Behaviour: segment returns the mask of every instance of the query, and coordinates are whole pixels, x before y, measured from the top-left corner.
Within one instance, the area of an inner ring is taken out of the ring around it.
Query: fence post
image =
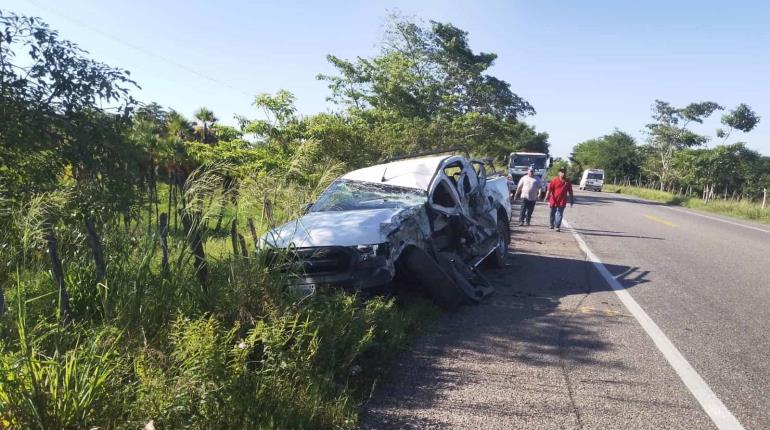
[[[62,265],[58,250],[58,242],[54,234],[53,222],[47,220],[44,226],[44,238],[47,244],[49,257],[51,264],[51,271],[55,286],[58,290],[59,298],[60,315],[64,324],[69,324],[71,317],[69,305],[69,296],[66,287]]]
[[[763,188],[763,198],[762,207],[763,211],[766,207],[767,199],[767,188]]]
[[[233,219],[231,223],[230,233],[233,252],[233,258],[237,258],[239,254],[239,246],[237,228],[237,220]]]
[[[160,222],[159,229],[159,235],[160,243],[162,250],[162,259],[161,266],[164,273],[169,273],[169,262],[168,239],[168,234],[169,228],[168,215],[165,213],[161,213],[159,221]]]
[[[258,247],[258,239],[253,219],[250,216],[247,220],[248,226],[254,243],[255,251]]]
[[[106,275],[106,265],[104,259],[101,245],[101,241],[95,228],[93,221],[90,217],[85,217],[84,221],[86,228],[90,247],[91,247],[95,263],[96,271],[96,279],[97,283],[102,282]]]

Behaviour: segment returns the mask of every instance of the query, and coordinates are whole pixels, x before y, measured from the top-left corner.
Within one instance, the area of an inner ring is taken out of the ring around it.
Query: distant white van
[[[583,173],[579,186],[579,189],[584,190],[591,190],[602,191],[602,188],[604,180],[604,171],[601,169],[586,169]]]

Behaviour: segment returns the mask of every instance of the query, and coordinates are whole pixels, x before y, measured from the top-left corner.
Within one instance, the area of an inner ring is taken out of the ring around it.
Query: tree
[[[729,112],[725,113],[721,119],[721,123],[728,127],[727,132],[722,129],[717,129],[717,137],[725,139],[722,142],[725,143],[731,134],[733,130],[738,130],[745,133],[749,132],[754,129],[759,122],[760,118],[748,105],[742,103]]]
[[[548,170],[548,174],[549,178],[553,178],[557,176],[560,169],[566,169],[566,177],[574,183],[578,182],[579,180],[582,169],[579,163],[573,161],[572,163],[568,160],[558,157],[554,159],[552,166]]]
[[[87,53],[71,42],[59,38],[58,33],[36,18],[25,17],[0,11],[0,147],[0,201],[23,203],[58,187],[70,188],[72,198],[66,212],[85,222],[98,265],[98,238],[92,218],[98,216],[106,218],[130,205],[141,179],[138,173],[143,157],[142,148],[132,144],[126,137],[134,101],[127,93],[135,85],[127,71],[114,68],[88,58]],[[56,286],[62,298],[62,315],[68,315],[66,285],[57,251],[57,240],[54,234],[57,220],[52,217],[43,221]],[[97,277],[104,276],[102,266]],[[0,218],[0,223],[7,224],[8,220]],[[113,106],[108,111],[102,105]]]
[[[194,116],[198,122],[198,126],[196,130],[196,134],[199,141],[210,144],[214,144],[214,137],[209,131],[218,120],[212,111],[205,107],[201,107],[196,111]]]
[[[87,53],[71,42],[59,38],[58,33],[36,18],[26,17],[0,11],[0,127],[0,157],[3,161],[0,171],[0,189],[14,191],[6,197],[16,200],[28,198],[31,194],[50,189],[56,184],[59,174],[68,166],[79,166],[81,156],[89,156],[92,150],[111,150],[117,147],[93,147],[103,144],[87,140],[92,119],[102,122],[104,116],[95,114],[102,104],[112,106],[112,122],[125,121],[134,103],[127,90],[135,85],[127,71],[113,68],[86,57]],[[102,159],[107,162],[118,161]]]
[[[329,54],[328,59],[337,70],[337,75],[319,75],[319,79],[327,81],[332,93],[330,100],[345,108],[352,124],[368,126],[357,129],[358,137],[344,136],[344,142],[360,142],[367,146],[365,153],[373,157],[369,161],[392,155],[463,145],[476,154],[502,158],[514,150],[525,148],[547,152],[548,136],[521,122],[521,118],[536,113],[531,105],[512,91],[508,83],[486,73],[498,56],[492,53],[475,52],[471,49],[467,33],[451,24],[432,21],[425,25],[396,15],[390,17],[384,42],[377,56],[348,61]]]
[[[509,83],[484,73],[493,65],[497,55],[492,53],[475,53],[471,50],[466,32],[450,24],[431,21],[427,27],[393,14],[390,18],[385,40],[379,56],[370,59],[360,58],[355,61],[347,61],[331,55],[326,58],[338,69],[339,76],[319,75],[319,79],[326,80],[332,92],[331,100],[344,105],[362,108],[371,107],[395,111],[406,117],[417,116],[427,118],[443,114],[460,115],[472,112],[489,115],[501,120],[512,120],[535,113],[534,108],[526,101],[511,91]]]
[[[180,113],[172,109],[166,114],[166,127],[170,135],[174,136],[181,141],[192,139],[193,135],[193,124]]]
[[[280,90],[274,95],[263,93],[256,96],[253,105],[262,110],[264,119],[249,120],[243,117],[238,118],[244,133],[253,135],[265,142],[272,141],[280,144],[284,151],[288,149],[289,143],[293,140],[301,138],[304,125],[297,116],[295,104],[296,98],[290,91]]]
[[[649,172],[660,181],[660,189],[664,190],[666,186],[672,179],[673,170],[672,161],[676,153],[682,149],[700,146],[708,141],[708,137],[700,135],[688,129],[688,125],[693,122],[701,123],[715,111],[723,109],[719,104],[712,102],[704,102],[692,103],[683,108],[675,108],[668,103],[660,100],[656,100],[653,109],[653,116],[654,122],[647,125],[648,133],[648,144],[650,151],[654,158],[649,159],[647,165]]]
[[[638,173],[641,160],[640,154],[634,138],[628,134],[616,129],[612,134],[607,135],[580,143],[573,148],[572,157],[584,168],[599,168],[604,170],[607,177],[620,178],[635,177]]]

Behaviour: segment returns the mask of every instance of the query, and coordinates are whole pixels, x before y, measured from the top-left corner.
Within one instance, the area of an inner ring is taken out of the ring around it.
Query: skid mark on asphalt
[[[673,228],[677,227],[677,225],[669,221],[656,217],[652,215],[644,215],[645,218],[653,221]]]

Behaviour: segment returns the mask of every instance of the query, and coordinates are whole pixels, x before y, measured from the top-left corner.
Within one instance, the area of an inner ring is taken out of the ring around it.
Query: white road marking
[[[663,206],[669,209],[674,211],[684,213],[701,217],[741,227],[758,231],[770,234],[770,230],[763,229],[761,228],[727,220],[721,218],[710,216],[693,211],[689,210],[686,210],[668,206]]]
[[[731,412],[726,407],[696,371],[663,332],[604,265],[601,261],[589,248],[582,238],[571,226],[567,221],[563,220],[564,225],[571,230],[574,237],[583,251],[606,281],[610,285],[626,308],[637,320],[696,399],[718,429],[743,430],[744,428]]]

